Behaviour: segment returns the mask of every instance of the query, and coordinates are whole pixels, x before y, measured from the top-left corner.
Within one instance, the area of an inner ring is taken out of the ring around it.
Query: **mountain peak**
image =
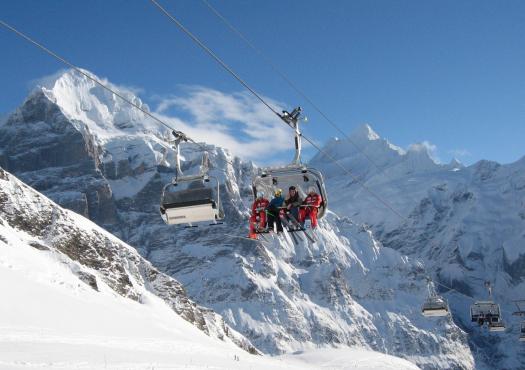
[[[39,81],[36,89],[32,96],[43,93],[47,98],[58,106],[67,117],[73,120],[81,121],[88,125],[91,131],[107,134],[111,132],[116,133],[129,129],[143,131],[144,127],[145,116],[143,112],[131,106],[92,80],[89,76],[105,85],[143,109],[149,111],[148,106],[141,101],[130,89],[114,85],[104,78],[100,78],[86,70],[77,71],[73,69],[69,69],[44,78]]]
[[[356,128],[351,132],[350,137],[353,139],[370,141],[379,140],[380,136],[375,132],[369,124],[362,124]]]
[[[74,69],[62,69],[53,74],[43,77],[36,81],[36,85],[37,89],[46,88],[44,89],[52,90],[55,86],[60,85],[80,86],[83,83],[90,81],[86,76]],[[87,70],[83,69],[79,69],[79,70],[93,78],[98,80],[102,80],[94,74]]]

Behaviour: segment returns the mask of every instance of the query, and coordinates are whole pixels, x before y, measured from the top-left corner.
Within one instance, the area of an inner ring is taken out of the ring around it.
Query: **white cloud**
[[[449,154],[456,158],[467,157],[471,156],[473,154],[466,149],[453,149],[448,151]]]
[[[194,86],[184,88],[184,95],[180,96],[157,97],[159,103],[156,109],[156,114],[162,116],[163,120],[169,121],[179,130],[183,131],[193,139],[228,148],[235,154],[262,162],[274,161],[277,154],[290,150],[293,146],[293,131],[288,127],[265,106],[259,101],[247,92],[229,94],[205,87]],[[280,111],[281,104],[270,99],[266,98],[272,106]],[[188,118],[183,114],[187,114]]]
[[[426,151],[430,157],[432,159],[436,162],[439,163],[441,162],[437,154],[438,150],[437,146],[426,140],[422,142],[409,145],[409,146],[408,150],[415,151]]]

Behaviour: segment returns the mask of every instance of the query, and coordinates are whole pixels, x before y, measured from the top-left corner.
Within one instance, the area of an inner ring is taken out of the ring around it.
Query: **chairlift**
[[[428,295],[426,299],[421,308],[422,314],[426,317],[441,317],[449,315],[449,308],[447,303],[445,299],[437,294],[429,278],[428,283]]]
[[[499,322],[492,322],[488,324],[488,327],[489,331],[494,332],[500,332],[505,331],[506,328],[505,325],[502,321],[497,321]]]
[[[470,307],[471,319],[472,322],[476,322],[480,326],[487,324],[489,331],[496,332],[505,331],[505,325],[501,317],[501,312],[499,304],[496,304],[492,299],[492,288],[489,281],[484,284],[487,288],[489,293],[489,300],[485,301],[477,301]]]
[[[322,198],[322,202],[318,210],[317,218],[320,219],[325,215],[328,208],[328,200],[322,173],[314,168],[309,167],[301,163],[301,132],[299,128],[299,117],[301,113],[301,108],[297,107],[290,113],[284,111],[280,117],[291,127],[295,129],[295,155],[293,161],[286,166],[262,168],[254,178],[252,182],[252,187],[254,198],[256,198],[258,192],[262,192],[267,199],[271,199],[275,189],[279,188],[285,191],[291,186],[295,186],[300,196],[304,199],[307,194],[307,189],[311,186],[315,187],[318,193]]]
[[[513,315],[518,316],[525,317],[525,300],[515,300],[514,302],[517,308],[517,309],[513,314]],[[522,321],[520,327],[520,332],[519,341],[524,342],[525,342],[525,321]]]
[[[211,226],[217,224],[224,218],[224,214],[220,200],[220,189],[218,179],[208,174],[209,168],[208,154],[204,152],[199,174],[195,175],[182,176],[182,172],[180,169],[180,142],[189,140],[184,134],[178,131],[173,131],[175,138],[174,144],[176,159],[176,174],[172,181],[164,186],[162,191],[160,203],[160,214],[165,223],[171,225],[188,224],[189,227],[195,227],[194,223],[209,222]]]

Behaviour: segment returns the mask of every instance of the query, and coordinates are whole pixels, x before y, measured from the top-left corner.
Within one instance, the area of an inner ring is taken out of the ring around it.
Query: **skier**
[[[267,208],[268,214],[268,230],[274,230],[274,225],[275,223],[278,232],[282,232],[283,230],[280,217],[279,216],[280,209],[283,205],[284,199],[282,196],[282,190],[278,188],[274,190],[274,198],[270,202]]]
[[[303,203],[299,211],[299,221],[303,226],[305,221],[306,217],[309,217],[311,221],[311,227],[316,228],[318,224],[317,221],[317,217],[318,209],[322,202],[322,198],[316,191],[315,187],[311,186],[308,189],[308,194]]]
[[[264,197],[264,192],[258,191],[256,199],[252,205],[252,210],[250,220],[250,229],[249,238],[256,239],[257,237],[257,232],[266,231],[266,209],[270,202]]]
[[[287,209],[288,212],[292,215],[295,220],[298,220],[299,216],[299,207],[302,203],[303,200],[300,196],[298,191],[297,191],[295,186],[290,186],[289,188],[289,192],[286,198],[285,199],[284,204]]]

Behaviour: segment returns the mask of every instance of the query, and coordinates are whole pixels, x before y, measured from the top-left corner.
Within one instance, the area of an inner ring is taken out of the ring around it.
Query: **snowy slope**
[[[250,353],[258,352],[246,339],[226,326],[222,318],[211,310],[198,306],[188,298],[184,289],[177,281],[161,273],[145,260],[132,248],[83,217],[73,212],[65,210],[0,168],[0,206],[1,240],[9,245],[9,235],[14,234],[19,238],[10,243],[15,246],[19,243],[30,246],[36,250],[45,251],[54,256],[55,264],[61,266],[61,271],[68,271],[97,292],[101,291],[138,303],[146,303],[152,296],[165,302],[174,312],[210,336],[234,343]],[[16,268],[22,273],[31,275],[31,269]],[[17,315],[17,310],[12,310],[11,314]]]
[[[460,166],[457,162],[446,165],[429,162],[430,157],[425,150],[418,152],[420,166],[413,166],[406,153],[398,150],[375,133],[365,138],[361,133],[372,129],[365,125],[351,135],[352,141],[367,153],[376,153],[372,164],[346,139],[325,148],[353,170],[364,185],[390,203],[403,217],[399,217],[382,205],[359,184],[336,172],[331,164],[326,164],[320,155],[311,161],[329,173],[328,189],[332,193],[341,194],[340,202],[332,202],[332,211],[351,216],[354,220],[368,224],[382,243],[423,262],[441,286],[440,291],[447,292],[449,286],[462,293],[450,292],[446,295],[452,304],[455,322],[468,332],[471,346],[477,355],[478,367],[518,369],[525,367],[525,359],[521,345],[517,341],[517,319],[510,315],[515,307],[509,301],[525,297],[525,202],[525,158],[508,165],[487,161],[481,161],[469,167]],[[504,305],[504,318],[510,327],[504,335],[490,335],[471,326],[467,309],[474,299],[485,299],[487,295],[483,285],[484,280],[490,280],[494,286],[496,299]]]
[[[38,250],[33,246],[35,237],[6,225],[6,221],[0,218],[0,288],[3,302],[0,306],[0,369],[125,369],[178,368],[207,369],[315,369],[329,365],[333,369],[344,368],[348,363],[357,364],[352,368],[365,369],[417,369],[414,365],[400,359],[368,351],[337,351],[337,362],[331,357],[308,353],[308,364],[292,356],[280,360],[251,355],[231,344],[219,341],[208,336],[178,315],[161,299],[150,293],[143,294],[141,303],[116,295],[108,285],[98,282],[98,292],[80,280],[61,255],[54,252]]]
[[[246,217],[251,200],[250,181],[256,169],[252,164],[233,157],[227,150],[208,145],[213,174],[219,177],[227,220],[224,226],[191,230],[164,226],[158,215],[158,200],[161,188],[173,177],[172,156],[165,130],[131,113],[118,113],[125,109],[72,72],[65,72],[45,87],[36,90],[0,129],[0,163],[28,183],[62,205],[88,217],[134,247],[158,268],[181,282],[193,300],[220,313],[228,324],[248,338],[256,347],[266,353],[277,354],[335,346],[349,346],[375,350],[406,358],[427,369],[473,368],[474,364],[465,333],[449,319],[426,320],[420,315],[419,308],[426,294],[424,277],[427,273],[418,261],[390,248],[383,247],[367,227],[354,222],[352,214],[329,215],[321,224],[318,234],[319,242],[312,245],[305,240],[295,244],[287,237],[274,238],[258,244],[235,237],[246,233]],[[386,152],[395,151],[385,160],[413,170],[421,168],[432,172],[433,166],[416,147],[408,153],[376,139]],[[194,145],[186,145],[183,151],[185,173],[197,171],[201,153]],[[129,118],[125,126],[115,119],[119,114]]]

